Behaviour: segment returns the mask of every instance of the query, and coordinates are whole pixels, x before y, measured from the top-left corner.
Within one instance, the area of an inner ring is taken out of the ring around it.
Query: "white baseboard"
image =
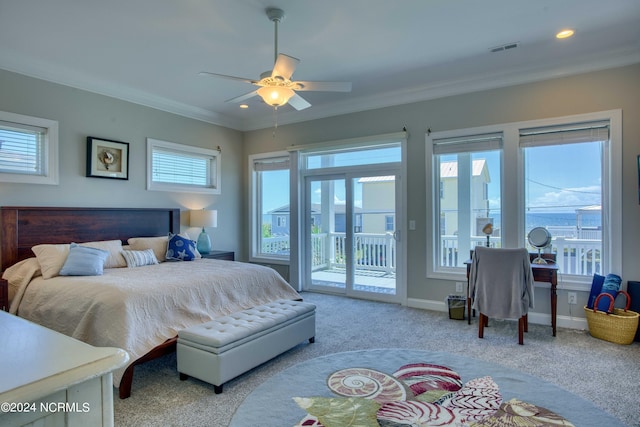
[[[444,312],[448,312],[448,304],[444,301],[439,301],[411,298],[407,298],[407,306],[409,307]],[[557,316],[557,327],[581,330],[587,330],[588,328],[586,318],[582,317]],[[529,312],[528,318],[530,323],[536,324],[547,325],[551,325],[551,318],[550,314],[544,313]]]

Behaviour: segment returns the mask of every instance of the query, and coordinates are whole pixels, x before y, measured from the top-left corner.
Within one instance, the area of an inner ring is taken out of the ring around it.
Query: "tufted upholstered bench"
[[[279,300],[225,316],[179,331],[177,345],[177,368],[182,381],[191,376],[214,385],[214,393],[221,393],[224,383],[292,348],[301,342],[308,339],[311,344],[315,341],[315,305],[301,301]]]

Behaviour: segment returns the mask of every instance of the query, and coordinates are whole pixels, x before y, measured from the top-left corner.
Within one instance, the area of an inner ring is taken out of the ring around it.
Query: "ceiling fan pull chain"
[[[272,135],[272,137],[275,141],[278,125],[278,117],[277,115],[278,109],[277,105],[273,110],[274,110],[274,127]]]

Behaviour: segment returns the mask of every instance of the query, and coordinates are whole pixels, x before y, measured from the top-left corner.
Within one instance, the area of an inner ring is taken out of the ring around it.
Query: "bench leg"
[[[221,394],[223,391],[223,385],[214,385],[214,393],[217,394]]]

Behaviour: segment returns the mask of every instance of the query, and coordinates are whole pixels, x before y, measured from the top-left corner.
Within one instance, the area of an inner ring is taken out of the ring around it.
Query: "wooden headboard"
[[[38,244],[58,244],[119,239],[125,243],[129,237],[148,237],[165,235],[169,232],[177,233],[180,229],[180,209],[132,208],[86,208],[64,207],[1,207],[0,212],[0,257],[1,261],[0,269],[4,270],[19,261],[34,256],[31,247]]]

